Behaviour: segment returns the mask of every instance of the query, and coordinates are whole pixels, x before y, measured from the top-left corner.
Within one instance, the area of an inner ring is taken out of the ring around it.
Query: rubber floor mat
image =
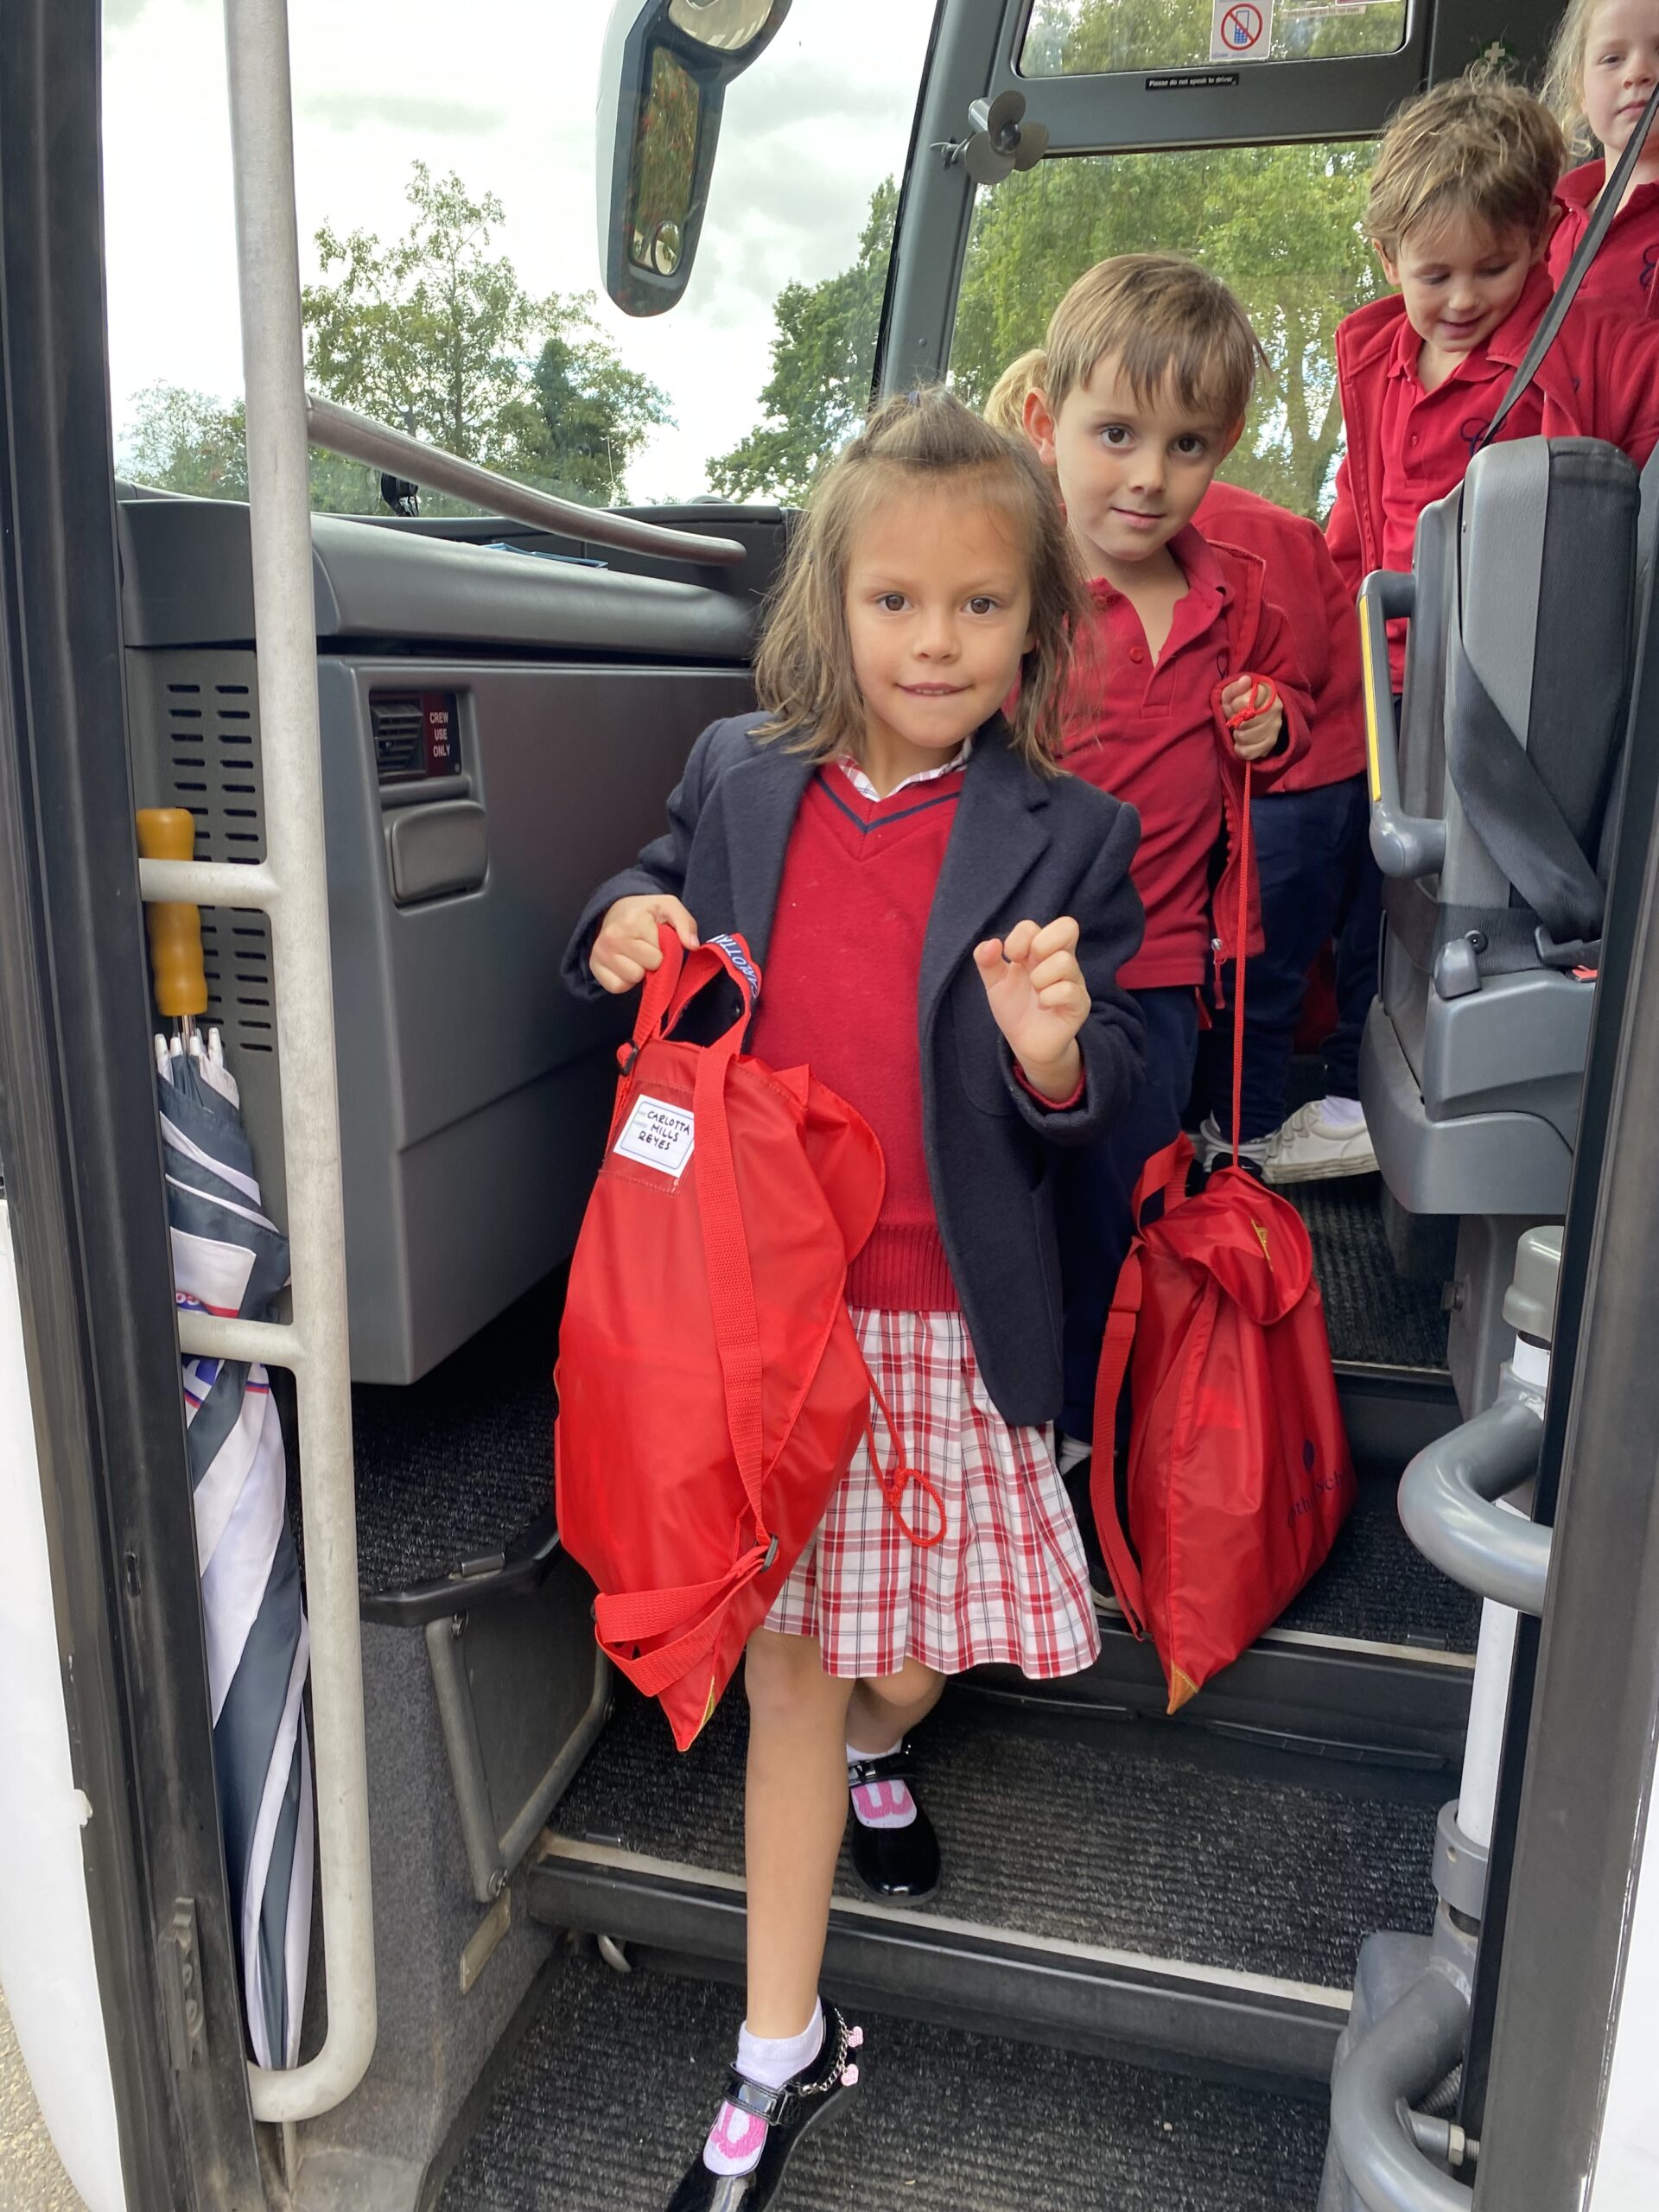
[[[355,1386],[353,1394],[359,1586],[365,1593],[402,1588],[442,1575],[461,1561],[498,1552],[548,1504],[552,1476],[553,1369],[565,1278],[562,1270],[531,1292],[428,1375],[409,1386]]]
[[[1357,1500],[1325,1566],[1283,1614],[1280,1625],[1288,1629],[1389,1643],[1415,1643],[1465,1654],[1475,1650],[1479,1623],[1480,1599],[1447,1578],[1412,1546],[1398,1520],[1396,1482],[1376,1476],[1361,1479]]]
[[[1321,2107],[860,2012],[866,2038],[860,2084],[841,2110],[803,2141],[789,2169],[778,2212],[1313,2212],[1328,2121]],[[525,2037],[441,2198],[441,2212],[660,2212],[713,2116],[743,2008],[737,1991],[643,1972],[624,1978],[598,1964],[573,1959],[560,1967],[546,2008]]]
[[[1381,1178],[1364,1176],[1292,1185],[1280,1191],[1302,1214],[1313,1244],[1316,1276],[1324,1300],[1332,1357],[1337,1360],[1436,1369],[1446,1366],[1447,1324],[1439,1286],[1406,1281],[1398,1274],[1387,1243],[1380,1211]]]
[[[1031,1934],[1349,1989],[1361,1940],[1379,1927],[1426,1933],[1435,1905],[1429,1874],[1436,1817],[1432,1806],[1350,1794],[1326,1764],[1298,1764],[1296,1783],[1221,1770],[1183,1734],[1152,1722],[1119,1724],[1084,1741],[1066,1740],[948,1698],[917,1733],[918,1788],[941,1835],[946,1872],[930,1912]],[[741,1872],[746,1706],[738,1683],[688,1753],[677,1754],[660,1711],[638,1699],[626,1702],[557,1808],[560,1832],[715,1871]],[[840,1887],[856,1895],[844,1860]]]

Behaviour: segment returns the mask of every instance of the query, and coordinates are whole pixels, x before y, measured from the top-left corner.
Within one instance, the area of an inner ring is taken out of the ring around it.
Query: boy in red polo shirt
[[[1565,147],[1560,127],[1542,103],[1522,88],[1470,73],[1408,103],[1384,133],[1370,188],[1366,222],[1395,294],[1361,308],[1338,326],[1335,346],[1348,444],[1326,531],[1332,554],[1353,592],[1372,569],[1410,569],[1418,516],[1459,483],[1553,295],[1546,262]],[[1619,445],[1639,465],[1659,439],[1659,322],[1636,321],[1598,302],[1575,302],[1533,382],[1501,428],[1499,437],[1589,435]],[[1404,625],[1391,626],[1390,666],[1395,694],[1403,683]]]
[[[1192,522],[1219,463],[1240,435],[1261,350],[1241,308],[1223,283],[1174,255],[1128,255],[1101,263],[1077,280],[1055,310],[1026,409],[1027,433],[1052,471],[1090,588],[1094,625],[1077,639],[1066,696],[1065,766],[1138,809],[1142,835],[1132,872],[1147,914],[1143,946],[1118,978],[1137,1000],[1147,1029],[1147,1077],[1137,1102],[1109,1139],[1067,1157],[1059,1213],[1065,1302],[1065,1433],[1075,1458],[1091,1433],[1094,1382],[1107,1309],[1133,1231],[1129,1198],[1144,1161],[1176,1135],[1194,1074],[1200,988],[1235,956],[1245,761],[1272,781],[1306,746],[1307,696],[1284,615],[1266,596],[1264,564],[1255,555],[1208,542]],[[1255,881],[1248,887],[1249,953],[1262,950]]]
[[[1252,821],[1266,948],[1249,968],[1240,1133],[1241,1153],[1274,1184],[1373,1173],[1376,1160],[1358,1098],[1359,1039],[1376,990],[1382,880],[1370,851],[1359,639],[1350,598],[1318,524],[1243,487],[1215,480],[1192,518],[1204,537],[1260,556],[1268,598],[1283,611],[1311,702],[1308,749],[1253,804]],[[1338,1022],[1324,1046],[1325,1093],[1287,1116],[1287,1089],[1294,1037],[1313,959],[1334,935]],[[1224,1007],[1200,1049],[1195,1103],[1204,1115],[1197,1147],[1206,1168],[1227,1154],[1231,1141],[1231,1014]],[[1024,435],[1027,403],[1046,366],[1042,351],[1032,348],[1009,365],[984,401],[984,417],[1009,435]]]

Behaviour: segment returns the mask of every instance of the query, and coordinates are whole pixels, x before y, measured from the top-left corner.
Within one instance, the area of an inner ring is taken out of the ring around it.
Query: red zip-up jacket
[[[1279,752],[1255,766],[1255,789],[1271,787],[1306,753],[1309,701],[1285,615],[1267,596],[1265,564],[1252,552],[1211,543],[1190,524],[1169,545],[1194,589],[1214,594],[1217,604],[1202,629],[1183,637],[1175,630],[1154,664],[1142,644],[1132,647],[1128,667],[1115,661],[1108,635],[1118,594],[1102,580],[1090,586],[1096,619],[1091,633],[1077,641],[1065,694],[1064,766],[1070,772],[1137,807],[1143,834],[1131,871],[1147,914],[1144,942],[1119,979],[1132,990],[1201,982],[1208,944],[1216,966],[1236,957],[1244,773],[1219,705],[1222,689],[1246,673],[1274,679],[1284,707],[1284,728]],[[1195,871],[1189,836],[1173,846],[1159,831],[1190,812],[1196,744],[1213,745],[1218,763],[1224,867],[1211,893],[1187,912]],[[1247,953],[1263,950],[1258,887],[1253,867],[1248,889]]]
[[[1265,563],[1268,599],[1284,613],[1310,697],[1307,750],[1277,773],[1272,788],[1279,791],[1300,791],[1343,781],[1364,771],[1366,750],[1358,625],[1354,603],[1332,560],[1323,533],[1316,523],[1242,487],[1216,481],[1202,500],[1194,519],[1206,537],[1255,554]]]
[[[1639,185],[1619,212],[1585,274],[1574,302],[1597,301],[1634,320],[1655,316],[1659,289],[1655,269],[1659,266],[1659,181]],[[1558,285],[1590,219],[1606,175],[1605,162],[1595,161],[1573,168],[1560,180],[1556,197],[1564,213],[1550,242],[1548,263],[1551,280]]]
[[[1542,409],[1517,406],[1498,435],[1503,438],[1530,435],[1597,437],[1621,447],[1639,467],[1659,440],[1659,321],[1635,321],[1600,303],[1575,302],[1533,382]],[[1405,312],[1402,297],[1395,294],[1359,308],[1337,327],[1336,353],[1347,442],[1326,531],[1327,544],[1346,585],[1356,594],[1366,575],[1384,564],[1380,424],[1391,353]],[[1518,365],[1553,293],[1546,272],[1535,270],[1515,309],[1485,343],[1488,358],[1511,369]],[[1445,483],[1424,486],[1424,505],[1453,490],[1467,467],[1466,454]],[[1504,387],[1497,387],[1491,401],[1494,410]]]

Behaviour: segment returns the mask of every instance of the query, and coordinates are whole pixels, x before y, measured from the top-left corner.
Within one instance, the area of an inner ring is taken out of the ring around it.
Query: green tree
[[[764,494],[794,502],[803,498],[818,465],[851,435],[868,407],[898,199],[896,183],[889,179],[876,188],[852,267],[812,287],[792,282],[776,301],[772,378],[760,396],[764,420],[735,447],[709,465],[710,488],[733,499]]]
[[[118,465],[128,478],[148,486],[203,497],[241,500],[247,498],[247,475],[243,403],[227,406],[213,397],[170,384],[158,382],[139,393]]]
[[[461,457],[512,471],[526,429],[526,358],[548,322],[549,307],[524,289],[510,259],[489,251],[504,212],[494,194],[473,199],[457,175],[435,181],[425,163],[416,162],[407,193],[415,217],[404,236],[388,245],[361,229],[342,238],[327,224],[315,236],[324,275],[302,294],[309,379],[318,391],[340,403],[403,427]]]
[[[664,393],[645,375],[625,365],[613,344],[599,332],[591,317],[592,294],[571,296],[562,303],[558,327],[546,338],[530,377],[541,420],[527,432],[525,459],[543,480],[567,495],[600,504],[616,504],[623,499],[625,473],[653,429],[671,421]]]
[[[493,194],[474,200],[456,175],[436,180],[417,162],[407,193],[415,213],[406,233],[389,245],[363,230],[341,238],[327,225],[315,234],[323,279],[303,291],[309,384],[321,393],[504,474],[594,505],[625,498],[625,474],[653,428],[671,421],[664,395],[648,378],[627,367],[593,320],[593,294],[531,296],[509,259],[490,250],[504,211]],[[126,446],[129,472],[148,485],[204,496],[246,499],[244,406],[163,384],[141,395]],[[313,507],[343,512],[384,512],[378,472],[314,448],[310,472]],[[463,502],[424,492],[422,506],[429,514],[471,512]]]
[[[399,425],[461,457],[594,504],[622,499],[626,469],[654,426],[671,421],[664,393],[647,378],[626,368],[592,319],[593,294],[536,296],[524,288],[511,259],[492,249],[505,212],[493,194],[474,198],[456,174],[437,180],[417,161],[407,191],[414,216],[404,235],[388,245],[362,230],[341,238],[326,225],[315,236],[324,276],[303,293],[309,376],[316,390],[344,404]]]
[[[968,248],[950,366],[952,381],[977,404],[1009,360],[1041,340],[1052,308],[1082,270],[1111,254],[1157,248],[1187,251],[1232,286],[1250,317],[1268,357],[1241,442],[1222,473],[1297,511],[1318,516],[1327,502],[1342,429],[1332,350],[1337,321],[1382,288],[1360,219],[1374,148],[1363,144],[1233,149],[1054,159],[980,194]],[[731,496],[800,497],[820,464],[854,428],[866,403],[897,199],[891,180],[877,190],[854,266],[815,286],[789,285],[777,301],[772,378],[762,395],[762,424],[709,467],[711,486]],[[1032,76],[1202,63],[1208,53],[1211,0],[1039,0],[1024,50]],[[1400,41],[1402,0],[1380,0],[1334,15],[1280,14],[1274,52],[1296,54],[1382,50]]]

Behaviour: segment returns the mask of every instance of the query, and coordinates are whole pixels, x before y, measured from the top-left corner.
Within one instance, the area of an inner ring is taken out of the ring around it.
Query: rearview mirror
[[[753,62],[772,38],[789,11],[791,0],[616,0],[607,34],[601,72],[597,172],[601,264],[607,293],[626,313],[640,317],[664,313],[681,298],[693,265],[713,164],[726,86]]]

